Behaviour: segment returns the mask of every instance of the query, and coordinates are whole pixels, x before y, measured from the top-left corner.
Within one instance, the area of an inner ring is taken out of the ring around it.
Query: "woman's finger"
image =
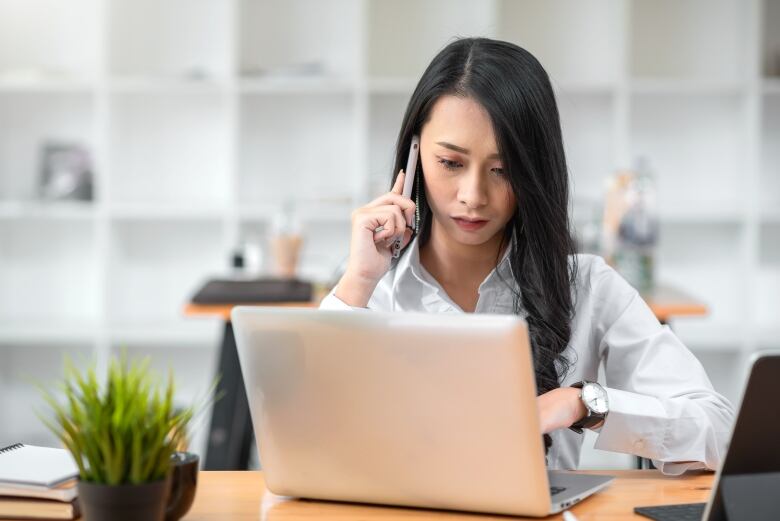
[[[400,170],[393,187],[391,192],[396,194],[401,195],[403,191],[403,189],[405,174],[403,170]]]

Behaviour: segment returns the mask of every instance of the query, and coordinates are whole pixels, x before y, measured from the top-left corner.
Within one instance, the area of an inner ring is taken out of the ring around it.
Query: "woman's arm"
[[[657,467],[667,474],[679,474],[687,470],[705,468],[716,469],[724,457],[734,419],[734,410],[728,400],[715,391],[701,364],[668,327],[661,325],[637,292],[600,258],[591,268],[591,280],[593,295],[593,339],[605,364],[609,411],[594,448],[633,454],[652,459]]]

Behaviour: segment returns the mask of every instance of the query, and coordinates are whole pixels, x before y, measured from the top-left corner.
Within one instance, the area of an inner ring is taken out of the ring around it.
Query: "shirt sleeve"
[[[595,448],[647,457],[665,474],[676,475],[692,469],[716,469],[725,455],[734,418],[733,407],[726,398],[716,392],[698,360],[666,325],[661,325],[635,289],[600,259],[590,275],[594,300],[594,339],[605,365],[609,412],[599,432]]]
[[[377,285],[365,308],[361,307],[353,307],[344,302],[335,295],[338,286],[334,287],[320,303],[319,309],[328,310],[358,311],[373,310],[392,310],[392,279],[393,273],[389,272],[380,281]]]

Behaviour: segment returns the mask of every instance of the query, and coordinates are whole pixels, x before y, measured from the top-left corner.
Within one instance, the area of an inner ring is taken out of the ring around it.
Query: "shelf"
[[[243,94],[276,94],[280,95],[311,94],[348,94],[357,90],[357,83],[356,79],[318,76],[308,77],[280,76],[268,76],[270,77],[242,78],[239,82],[239,91]]]
[[[392,77],[372,77],[368,79],[368,88],[371,93],[376,94],[393,94],[402,95],[407,97],[411,95],[418,82],[419,78],[411,76],[405,77],[400,76]]]
[[[780,207],[780,172],[778,165],[780,165],[780,96],[771,96],[764,99],[761,121],[760,146],[761,150],[759,180],[759,203],[761,208],[769,210],[768,215],[775,214]]]
[[[15,93],[0,96],[0,196],[3,200],[22,201],[34,200],[38,198],[43,150],[47,144],[71,144],[86,148],[94,156],[94,100],[91,95],[78,92],[61,92],[45,96],[32,92]]]
[[[612,98],[608,95],[602,94],[579,96],[563,94],[557,96],[565,151],[570,174],[572,197],[576,199],[601,200],[605,192],[606,180],[614,172],[614,145],[613,123],[614,115]]]
[[[621,12],[611,0],[590,0],[587,4],[562,0],[534,0],[530,1],[498,0],[496,9],[497,37],[518,44],[533,54],[548,72],[554,84],[558,83],[562,86],[572,82],[589,85],[598,85],[600,89],[614,82],[619,76],[621,33],[620,35]],[[565,40],[559,37],[565,33]]]
[[[0,320],[7,322],[19,321],[25,323],[36,321],[43,327],[49,322],[77,321],[81,322],[98,315],[98,265],[95,235],[95,228],[90,221],[56,220],[1,220],[0,225],[0,243],[2,250],[0,257]]]
[[[650,158],[649,168],[654,175],[661,208],[717,208],[725,203],[728,208],[736,207],[746,196],[746,186],[741,174],[744,170],[744,157],[747,152],[744,134],[745,125],[742,98],[728,94],[716,94],[701,96],[686,94],[665,94],[657,96],[633,95],[630,129],[633,155]]]
[[[780,351],[780,327],[776,324],[767,324],[758,326],[757,333],[757,342],[759,349],[769,349],[777,351]]]
[[[98,69],[98,37],[101,20],[99,16],[99,0],[75,0],[64,2],[57,0],[37,0],[33,2],[13,1],[0,3],[0,76],[9,73],[16,75],[42,75],[95,76]]]
[[[0,74],[0,94],[16,93],[51,93],[55,94],[72,93],[93,94],[97,92],[98,86],[94,80],[85,79],[51,76],[43,76],[32,74],[12,75],[14,74],[4,75]]]
[[[744,76],[748,38],[745,32],[748,10],[743,8],[741,0],[689,0],[685,2],[674,0],[633,0],[630,7],[631,17],[629,30],[630,68],[632,77],[703,78],[732,81]]]
[[[217,206],[211,207],[200,205],[173,205],[132,203],[128,204],[119,203],[110,205],[109,216],[117,221],[216,221],[223,219],[227,208]]]
[[[765,78],[762,83],[762,90],[765,95],[772,96],[780,96],[780,78]]]
[[[204,349],[216,349],[219,345],[223,324],[218,321],[207,321],[181,318],[183,319],[173,322],[169,321],[115,324],[110,326],[108,330],[111,344],[118,347],[127,346],[174,347]]]
[[[337,76],[354,76],[359,60],[359,29],[361,25],[361,0],[330,0],[326,6],[315,0],[239,0],[237,4],[239,9],[239,61],[240,73],[291,74],[303,72]]]
[[[738,323],[728,324],[713,324],[704,322],[699,319],[690,319],[690,322],[683,319],[677,319],[672,322],[673,331],[692,352],[713,352],[736,353],[741,351],[745,336],[746,329],[744,325]]]
[[[180,317],[180,309],[202,281],[212,273],[218,273],[228,265],[229,254],[223,240],[223,223],[219,221],[186,221],[172,220],[155,222],[125,221],[117,222],[112,228],[108,271],[110,279],[108,290],[108,319],[110,324],[176,322]]]
[[[226,93],[229,88],[228,82],[213,78],[189,78],[181,76],[172,76],[168,77],[158,76],[128,76],[126,77],[112,77],[109,81],[109,90],[114,93],[137,94],[145,93],[152,94],[185,94],[189,93],[212,94],[219,94]]]
[[[59,319],[55,320],[43,319],[39,320],[27,319],[8,322],[0,322],[0,345],[7,346],[31,346],[35,345],[46,346],[56,345],[61,346],[67,346],[80,344],[93,345],[98,335],[99,327],[96,322],[82,321],[74,321]]]
[[[46,220],[69,221],[88,221],[95,218],[96,212],[94,203],[73,201],[54,201],[50,202],[40,201],[0,201],[0,220]]]
[[[354,104],[351,96],[342,94],[318,94],[300,98],[281,95],[271,95],[259,97],[246,97],[242,99],[239,152],[238,200],[240,204],[270,203],[337,197],[353,192],[359,171],[355,159],[356,135],[354,131]]]
[[[383,0],[368,0],[366,5],[367,13],[367,42],[368,76],[373,77],[386,77],[419,78],[431,59],[456,36],[492,35],[495,29],[491,2],[476,2],[469,0],[397,0],[390,2]]]
[[[315,200],[311,201],[303,200],[297,200],[294,217],[303,223],[315,223],[319,221],[338,222],[350,223],[351,219],[351,212],[357,207],[350,196],[345,195],[341,197],[334,197],[331,202]],[[282,205],[274,204],[259,204],[243,205],[239,208],[239,215],[241,220],[247,222],[263,222],[270,223],[282,213]]]
[[[708,95],[715,94],[736,95],[744,93],[746,89],[746,83],[737,80],[700,78],[671,78],[658,77],[654,78],[634,78],[630,80],[629,85],[631,93],[636,94],[673,94],[690,95],[699,94]]]
[[[778,205],[771,208],[766,208],[761,211],[760,218],[763,223],[772,224],[780,224],[780,202]]]
[[[122,76],[202,77],[228,78],[230,69],[229,49],[230,3],[220,0],[200,0],[195,3],[185,0],[167,0],[161,3],[155,0],[135,0],[131,2],[112,0],[110,4],[107,32],[109,37],[109,67],[111,75]]]
[[[780,77],[780,3],[772,0],[762,0],[762,21],[761,34],[763,39],[759,51],[761,55],[760,59],[762,72],[764,76]]]
[[[688,204],[666,205],[660,209],[660,219],[662,222],[687,224],[710,224],[714,225],[731,224],[741,224],[745,222],[746,218],[746,209],[738,202],[734,201],[717,204],[708,204],[704,205],[700,204],[692,205]]]
[[[113,106],[110,133],[109,167],[110,177],[108,196],[114,204],[152,204],[196,207],[201,206],[212,207],[224,204],[227,200],[229,184],[225,174],[230,149],[228,135],[227,99],[223,95],[200,91],[186,96],[164,93],[148,96],[136,93],[114,94],[111,99]]]

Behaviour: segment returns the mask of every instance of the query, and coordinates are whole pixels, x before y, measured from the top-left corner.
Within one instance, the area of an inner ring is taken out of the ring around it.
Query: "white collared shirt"
[[[637,291],[598,256],[578,254],[577,295],[570,342],[564,354],[572,363],[560,386],[567,386],[584,380],[597,381],[599,364],[603,364],[607,382],[602,382],[608,392],[609,414],[598,432],[595,448],[650,458],[665,474],[679,474],[687,470],[706,468],[716,469],[725,454],[734,417],[733,407],[725,397],[715,392],[701,364],[666,325],[661,325]],[[420,262],[418,240],[414,239],[400,260],[379,282],[367,306],[371,310],[445,313],[463,313]],[[501,261],[479,286],[475,313],[513,314],[513,280],[508,248]],[[577,469],[584,436],[565,428],[551,432],[553,444],[548,455],[548,467],[554,469]],[[321,309],[354,309],[335,297],[335,288],[320,304]]]

